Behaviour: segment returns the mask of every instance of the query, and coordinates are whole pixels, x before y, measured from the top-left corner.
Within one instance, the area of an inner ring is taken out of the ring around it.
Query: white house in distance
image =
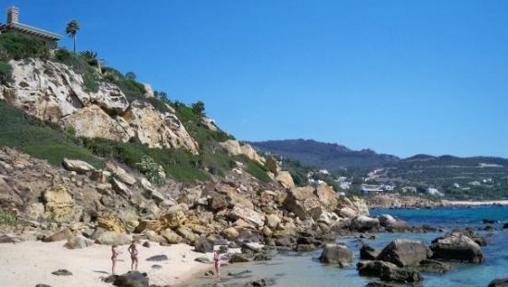
[[[430,187],[428,188],[427,189],[427,193],[434,196],[439,196],[441,197],[445,195],[436,188]]]

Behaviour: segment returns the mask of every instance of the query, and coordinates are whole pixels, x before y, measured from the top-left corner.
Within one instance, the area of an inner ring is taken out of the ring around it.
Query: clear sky
[[[307,138],[343,144],[354,149],[371,148],[379,152],[408,156],[416,153],[469,155],[494,155],[508,157],[508,1],[427,0],[423,1],[372,1],[222,0],[137,1],[1,0],[1,8],[16,5],[21,8],[21,22],[63,33],[66,22],[74,18],[82,24],[78,39],[78,50],[95,50],[108,64],[125,72],[134,71],[140,80],[148,82],[156,89],[166,91],[171,99],[189,103],[204,100],[209,115],[225,129],[241,140]],[[65,38],[61,44],[70,47],[71,41]]]

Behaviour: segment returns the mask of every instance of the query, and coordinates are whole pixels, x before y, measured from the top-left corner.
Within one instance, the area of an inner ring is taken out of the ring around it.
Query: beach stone
[[[150,267],[153,269],[162,269],[162,266],[157,264],[155,264]]]
[[[194,261],[207,264],[211,263],[211,260],[209,258],[205,257],[198,257],[194,259]]]
[[[352,251],[344,245],[336,244],[326,244],[323,250],[319,259],[322,263],[331,264],[338,264],[342,267],[346,266],[351,264],[353,259]]]
[[[67,240],[73,237],[73,233],[67,228],[64,229],[52,234],[52,235],[45,237],[41,240],[44,242],[53,242]]]
[[[131,241],[131,237],[128,235],[124,233],[117,232],[111,231],[103,231],[105,232],[100,232],[95,240],[96,240],[97,243],[107,245],[122,245],[129,244]]]
[[[121,275],[114,276],[114,278],[113,285],[119,287],[149,287],[149,280],[147,274],[148,273],[141,273],[137,271],[129,271],[128,273]]]
[[[508,287],[508,277],[506,278],[495,279],[489,283],[488,287]]]
[[[395,264],[400,267],[411,266],[416,266],[422,261],[432,256],[432,251],[425,245],[420,241],[415,240],[397,239],[388,244],[380,253],[377,258],[379,260],[390,262]]]
[[[363,260],[375,260],[378,256],[380,252],[380,251],[370,246],[371,245],[364,244],[360,249],[360,259]]]
[[[238,253],[236,253],[232,255],[229,261],[231,263],[243,263],[251,261],[244,255],[239,253]]]
[[[224,229],[222,233],[228,240],[234,240],[239,237],[240,233],[238,232],[236,228],[233,227],[229,227],[229,228]]]
[[[368,276],[377,277],[384,281],[388,282],[405,283],[415,283],[419,282],[424,279],[419,272],[411,269],[401,268],[396,265],[392,263],[378,260],[373,261],[362,261],[357,264],[357,269],[360,276]]]
[[[45,284],[39,284],[35,285],[35,287],[52,287],[52,286]]]
[[[275,284],[275,280],[268,278],[262,278],[260,279],[259,279],[252,281],[249,282],[244,285],[246,287],[258,287],[271,286]]]
[[[60,269],[51,273],[54,275],[59,276],[71,276],[72,274],[73,273],[65,269]]]
[[[433,240],[430,248],[433,252],[433,259],[474,263],[482,263],[484,260],[484,256],[480,246],[469,237],[461,233],[455,232],[442,237],[437,238]]]
[[[146,261],[167,261],[168,259],[169,258],[165,255],[154,255],[156,256],[152,256],[146,259]]]
[[[88,239],[83,236],[79,235],[80,236],[75,236],[68,239],[66,244],[64,246],[69,249],[80,249],[88,247],[94,244],[93,240]]]
[[[0,235],[0,243],[16,243],[21,242],[24,240],[18,236],[11,234],[6,234],[4,235]]]

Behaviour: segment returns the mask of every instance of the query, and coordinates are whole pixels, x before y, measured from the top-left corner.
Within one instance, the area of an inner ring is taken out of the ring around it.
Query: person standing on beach
[[[137,245],[136,247],[137,241],[135,240],[134,239],[128,249],[129,252],[131,256],[131,270],[136,271],[138,270],[138,254]]]
[[[218,250],[214,250],[213,257],[214,264],[215,270],[215,271],[217,278],[220,278],[220,255]]]
[[[115,275],[116,264],[117,258],[119,254],[119,253],[117,249],[117,245],[112,245],[111,249],[112,253],[111,259],[112,261],[112,275]]]

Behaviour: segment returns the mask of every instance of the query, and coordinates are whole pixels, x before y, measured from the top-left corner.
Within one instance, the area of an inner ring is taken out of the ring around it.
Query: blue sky
[[[407,156],[418,153],[439,154],[508,156],[508,5],[508,1],[380,1],[376,0],[326,1],[233,0],[199,1],[190,0],[172,1],[69,1],[60,0],[36,1],[0,0],[1,7],[20,6],[22,22],[62,33],[66,22],[74,18],[82,24],[78,39],[78,50],[95,50],[108,64],[125,72],[134,70],[139,80],[151,83],[155,89],[166,91],[171,99],[189,103],[204,100],[209,115],[225,129],[241,140],[307,138],[343,144],[354,149],[371,148],[379,152]],[[72,41],[65,39],[61,44],[70,47]]]

